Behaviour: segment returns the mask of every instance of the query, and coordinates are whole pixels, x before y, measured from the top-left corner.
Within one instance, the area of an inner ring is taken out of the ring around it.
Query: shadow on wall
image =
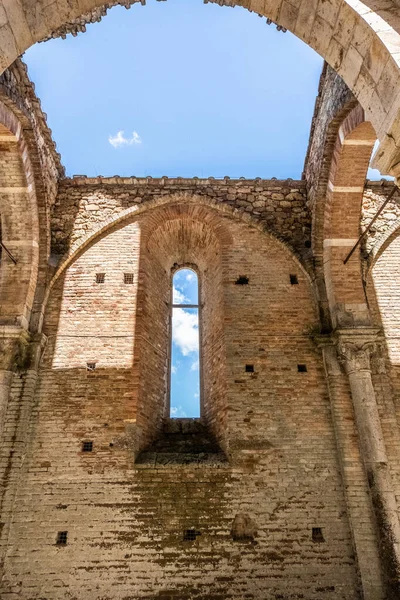
[[[102,394],[105,400],[115,399],[116,409],[121,411],[118,433],[126,426],[126,442],[134,451],[135,456],[161,433],[164,419],[169,416],[168,368],[171,328],[172,275],[178,266],[195,265],[202,282],[200,299],[204,315],[201,331],[204,364],[202,418],[218,440],[225,434],[225,361],[222,308],[223,301],[221,259],[221,245],[230,239],[216,212],[193,203],[186,205],[171,205],[151,211],[134,222],[112,230],[93,244],[70,265],[53,287],[46,313],[44,331],[50,337],[45,363],[51,360],[52,371],[76,369],[77,378],[86,382],[88,376],[93,378],[88,394],[92,394],[98,376],[103,378]],[[115,382],[108,376],[110,369],[119,372]],[[74,386],[72,377],[67,386]]]
[[[67,590],[73,596],[154,598],[180,594],[202,600],[247,596],[255,600],[287,593],[319,598],[336,592],[345,600],[358,598],[358,583],[321,356],[309,334],[318,322],[310,281],[292,254],[272,236],[201,205],[179,203],[153,210],[108,232],[74,261],[53,287],[45,316],[44,331],[50,340],[41,366],[31,444],[24,462],[25,473],[15,504],[4,590],[21,580],[21,597],[46,595],[61,600]],[[150,464],[138,468],[127,442],[126,429],[160,419],[165,408],[166,360],[171,273],[175,263],[195,263],[202,276],[205,411],[210,425],[227,437],[230,461],[214,465]],[[68,542],[62,549],[56,542],[58,532],[68,532]],[[41,566],[39,583],[32,580],[31,562]],[[132,271],[134,284],[124,283],[125,268]],[[95,338],[100,357],[93,354],[90,339]],[[79,338],[80,328],[92,338]],[[243,532],[237,523],[250,524]],[[313,538],[314,528],[322,534]]]
[[[400,277],[398,267],[400,259],[400,237],[396,237],[384,250],[373,265],[368,274],[366,282],[366,290],[368,303],[374,325],[382,328],[383,337],[381,343],[374,348],[371,363],[372,377],[381,419],[381,424],[393,480],[395,496],[400,497],[400,472],[398,447],[400,414]],[[391,564],[386,564],[389,576],[394,582],[396,577],[396,568],[393,564],[393,574]],[[379,523],[381,528],[386,525]]]

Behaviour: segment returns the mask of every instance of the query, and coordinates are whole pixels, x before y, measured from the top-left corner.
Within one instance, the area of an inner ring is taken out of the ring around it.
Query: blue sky
[[[121,7],[113,8],[100,23],[89,25],[85,34],[34,45],[24,56],[65,166],[68,174],[139,176],[259,177],[300,178],[309,137],[310,127],[323,59],[290,33],[281,33],[254,14],[238,7],[232,9],[212,4],[204,5],[201,0],[169,0],[165,2],[151,1],[144,7],[137,3],[128,11]],[[173,318],[172,373],[171,378],[171,416],[194,417],[199,413],[199,377],[198,322],[196,310],[175,308]],[[187,298],[195,292],[196,282],[188,272],[180,271],[175,278],[175,293]],[[377,172],[370,175],[380,178]]]
[[[68,174],[139,176],[210,176],[300,178],[302,170],[322,60],[316,53],[291,34],[279,32],[256,15],[238,7],[233,9],[212,4],[205,5],[199,0],[169,0],[165,2],[150,0],[147,6],[136,4],[128,11],[122,7],[114,7],[100,23],[89,25],[85,34],[34,45],[24,56],[65,166]]]
[[[174,307],[172,315],[172,345],[171,366],[170,413],[172,417],[200,417],[200,387],[199,364],[199,324],[197,308],[190,308]],[[181,269],[175,273],[173,280],[173,303],[179,305],[198,304],[198,277],[191,269]]]

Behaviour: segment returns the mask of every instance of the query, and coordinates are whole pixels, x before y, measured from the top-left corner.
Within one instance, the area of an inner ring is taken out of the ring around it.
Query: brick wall
[[[389,235],[398,228],[400,224],[400,215],[399,194],[397,190],[370,229],[362,244],[364,255],[371,260],[381,248],[381,245],[387,241]],[[368,226],[390,194],[395,186],[394,182],[386,181],[376,182],[368,181],[364,191],[362,212],[361,219],[361,230],[363,230]]]
[[[0,209],[1,236],[3,242],[15,260],[17,264],[3,250],[1,258],[0,279],[0,290],[1,324],[21,324],[26,326],[32,304],[35,291],[38,243],[34,235],[35,220],[37,216],[33,210],[31,197],[28,191],[26,175],[20,153],[20,149],[15,141],[7,142],[3,141],[0,145],[0,186],[1,190]],[[13,138],[10,132],[4,127],[0,125],[0,131],[7,137]]]
[[[9,68],[0,75],[0,100],[8,105],[20,117],[22,126],[25,131],[25,135],[29,135],[30,128],[39,164],[34,166],[38,166],[44,181],[46,199],[49,207],[53,205],[57,192],[58,179],[64,176],[64,169],[61,163],[61,158],[56,149],[56,145],[52,138],[52,133],[47,124],[47,115],[42,111],[40,99],[35,95],[35,86],[29,79],[25,63],[18,58]]]
[[[326,186],[329,169],[330,155],[333,150],[333,146],[340,123],[346,113],[355,103],[354,96],[342,79],[332,67],[325,63],[320,79],[311,127],[310,138],[305,160],[303,176],[307,183],[307,188],[312,204],[317,195],[322,184]]]
[[[242,599],[291,598],[356,600],[358,584],[321,355],[309,336],[319,322],[309,278],[291,252],[271,235],[209,207],[176,204],[152,209],[104,233],[71,263],[52,288],[45,316],[44,331],[49,340],[41,366],[29,437],[9,536],[2,597],[9,599],[122,598]],[[217,398],[208,418],[215,430],[223,423],[224,446],[230,461],[216,466],[135,464],[131,436],[140,406],[146,419],[156,419],[164,401],[166,318],[172,260],[197,264],[202,287],[205,396]],[[257,536],[239,541],[230,535],[236,517],[251,521]],[[68,543],[64,548],[55,544],[57,531],[68,531]],[[134,286],[122,284],[123,271],[134,271]],[[322,527],[324,542],[312,540],[312,527]],[[186,528],[200,532],[195,541],[183,541]],[[80,451],[84,440],[93,440],[93,453]],[[95,272],[105,272],[105,284],[95,284]],[[238,275],[248,276],[248,286],[235,285]],[[98,360],[95,371],[87,372],[86,361]],[[245,364],[254,364],[254,373],[245,373]],[[298,284],[290,285],[289,274],[297,275]],[[307,366],[307,372],[298,372],[299,363]],[[225,408],[220,397],[226,386]]]
[[[399,464],[400,448],[399,426],[400,418],[400,277],[399,265],[400,261],[400,237],[396,236],[378,257],[376,261],[371,266],[366,281],[367,298],[375,325],[382,328],[382,339],[381,360],[375,365],[374,374],[374,387],[376,392],[386,446],[390,462],[397,498],[400,494],[400,468]]]
[[[229,206],[252,217],[273,233],[293,247],[298,256],[308,256],[306,243],[310,238],[311,219],[306,200],[305,182],[290,180],[230,180],[202,179],[164,178],[160,179],[144,178],[96,178],[76,177],[61,181],[52,221],[52,249],[55,254],[61,255],[78,246],[84,237],[98,229],[99,225],[129,209],[139,208],[147,202],[161,200],[172,195],[185,194]]]

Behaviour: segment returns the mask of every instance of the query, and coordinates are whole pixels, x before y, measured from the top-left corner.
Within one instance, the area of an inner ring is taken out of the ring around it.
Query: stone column
[[[364,470],[360,449],[356,435],[356,425],[352,419],[354,413],[346,375],[341,370],[335,341],[329,336],[320,336],[318,343],[322,351],[327,382],[334,429],[346,503],[348,516],[354,551],[356,557],[363,600],[384,600],[386,595],[379,552],[379,547],[376,524],[368,485]]]
[[[13,372],[15,367],[14,362],[17,354],[19,341],[24,332],[20,326],[8,326],[0,326],[0,443],[2,439],[4,423],[11,387]]]
[[[391,476],[371,374],[371,357],[379,351],[378,330],[368,329],[341,330],[337,335],[337,346],[339,359],[348,375],[355,417],[358,431],[360,447],[371,496],[380,539],[380,554],[382,563],[388,583],[387,598],[400,599],[400,527],[397,504],[393,487]]]

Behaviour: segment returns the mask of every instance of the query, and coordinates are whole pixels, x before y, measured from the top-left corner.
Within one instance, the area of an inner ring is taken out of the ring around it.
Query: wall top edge
[[[157,186],[164,185],[188,184],[193,185],[208,185],[212,184],[223,185],[254,184],[272,186],[282,186],[282,185],[299,188],[305,188],[305,180],[295,180],[290,178],[281,180],[274,178],[268,179],[256,178],[252,179],[242,178],[232,178],[228,177],[218,178],[210,177],[206,178],[166,177],[168,176],[158,178],[148,177],[122,177],[118,176],[108,177],[90,177],[83,175],[74,175],[73,177],[60,180],[60,185],[69,185],[73,186],[78,185],[146,185],[153,184]]]
[[[365,188],[372,188],[390,189],[394,187],[396,185],[394,181],[390,180],[383,179],[379,180],[372,180],[366,179],[365,186]]]

